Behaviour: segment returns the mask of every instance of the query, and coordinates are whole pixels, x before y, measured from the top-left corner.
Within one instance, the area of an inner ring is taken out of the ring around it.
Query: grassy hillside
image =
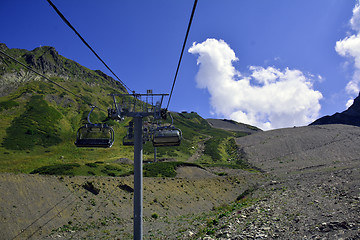
[[[0,58],[0,77],[2,81],[0,99],[0,153],[0,172],[32,173],[72,175],[97,175],[120,176],[132,173],[133,146],[122,146],[122,139],[126,133],[126,127],[131,119],[127,117],[122,123],[107,119],[107,108],[112,105],[112,98],[107,94],[114,93],[121,93],[125,91],[123,86],[108,76],[99,71],[92,71],[58,54],[53,47],[41,47],[30,51],[18,49],[6,49],[7,53],[40,72],[44,73],[53,81],[70,91],[65,90],[32,73],[8,59]],[[185,162],[198,151],[199,144],[205,145],[205,149],[201,157],[197,158],[195,163],[205,165],[220,165],[237,167],[242,164],[237,154],[235,142],[232,138],[246,135],[246,133],[228,131],[212,128],[208,123],[196,113],[172,113],[174,120],[174,125],[182,130],[183,138],[181,145],[177,147],[157,147],[157,159]],[[91,108],[84,102],[90,102],[98,107],[91,115],[91,122],[96,123],[106,123],[113,127],[115,134],[115,143],[111,149],[85,149],[77,148],[74,144],[77,129],[87,122],[86,118]],[[147,142],[144,146],[144,159],[152,161],[154,157],[154,149],[151,142]],[[165,168],[161,167],[166,172],[182,164],[167,164]],[[149,176],[155,175],[150,171],[146,171]],[[171,123],[168,118],[164,123]],[[155,173],[165,176],[167,174]],[[128,159],[125,163],[122,159]]]

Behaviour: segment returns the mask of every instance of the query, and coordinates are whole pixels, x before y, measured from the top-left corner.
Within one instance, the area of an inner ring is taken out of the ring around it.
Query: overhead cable
[[[122,81],[121,80],[110,68],[95,51],[85,40],[80,34],[71,24],[65,17],[57,8],[51,1],[52,0],[47,0],[48,2],[53,8],[56,12],[61,18],[76,34],[82,41],[94,54],[104,65],[118,80],[119,82],[131,92],[134,92]]]
[[[190,29],[192,22],[196,7],[197,3],[198,0],[195,0],[194,3],[191,15],[188,26],[186,34],[182,48],[179,60],[176,71],[172,86],[171,91],[169,97],[168,103],[166,109],[168,109],[172,95],[174,88],[177,77],[181,62],[183,54],[187,40]]]
[[[23,66],[29,70],[40,76],[44,78],[50,82],[54,84],[60,88],[70,93],[81,100],[87,104],[91,106],[94,106],[100,110],[104,111],[106,111],[96,106],[90,102],[86,100],[81,96],[76,94],[68,89],[60,85],[54,81],[50,79],[44,75],[36,71],[30,67],[23,63],[19,61],[15,58],[9,55],[1,50],[0,49],[0,53],[6,56],[19,64]]]

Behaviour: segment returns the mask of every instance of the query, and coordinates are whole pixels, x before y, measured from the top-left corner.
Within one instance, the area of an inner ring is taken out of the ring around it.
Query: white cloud
[[[360,4],[358,4],[360,3],[356,4],[353,10],[353,15],[350,21],[350,22],[352,29],[359,32],[360,30]]]
[[[351,28],[356,32],[354,34],[336,42],[335,51],[340,55],[346,57],[354,62],[354,68],[355,68],[353,76],[351,80],[347,83],[346,87],[346,91],[350,96],[350,98],[346,105],[348,107],[349,103],[351,103],[354,97],[358,96],[360,89],[360,5],[358,2],[353,9],[353,15],[350,21]]]
[[[201,43],[194,43],[189,52],[193,54],[198,54],[197,64],[200,66],[196,78],[198,88],[206,88],[210,94],[210,103],[215,113],[221,116],[257,126],[265,130],[270,129],[296,126],[308,124],[316,119],[320,110],[319,100],[323,97],[320,92],[313,90],[312,82],[310,78],[298,70],[292,70],[287,68],[283,70],[272,67],[250,66],[248,77],[243,77],[242,74],[235,69],[232,63],[238,60],[234,52],[224,40],[208,39]]]
[[[354,100],[355,99],[351,99],[347,101],[346,106],[348,108],[353,104]]]

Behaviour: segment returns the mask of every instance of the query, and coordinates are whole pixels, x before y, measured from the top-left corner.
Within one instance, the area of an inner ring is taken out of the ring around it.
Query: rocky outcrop
[[[318,119],[309,125],[314,125],[335,124],[344,124],[349,125],[360,126],[360,94],[354,101],[352,105],[346,110],[340,113],[335,113],[334,115],[330,116],[325,116],[319,119]]]
[[[6,44],[2,43],[0,43],[0,49],[1,51],[5,51],[8,50],[8,46],[7,48]]]
[[[50,78],[75,81],[82,81],[90,86],[106,84],[122,92],[126,92],[126,90],[122,84],[99,70],[93,71],[75,62],[60,55],[54,47],[46,46],[35,48],[34,50],[30,51],[22,49],[10,49],[4,44],[0,42],[0,50],[10,55],[40,73]],[[6,57],[0,54],[0,96],[6,95],[10,92],[17,89],[22,83],[36,80],[43,80],[40,76],[14,62]]]

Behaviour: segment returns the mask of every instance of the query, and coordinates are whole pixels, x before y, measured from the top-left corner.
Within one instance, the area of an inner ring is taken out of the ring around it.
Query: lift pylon
[[[167,94],[154,94],[148,90],[146,94],[110,94],[113,98],[115,108],[108,110],[110,119],[122,120],[125,117],[133,117],[134,125],[134,221],[133,225],[134,237],[135,240],[141,240],[143,235],[143,220],[142,222],[143,214],[143,161],[143,117],[152,116],[156,119],[160,119],[162,115],[161,112],[161,107],[164,97],[169,95]],[[115,97],[119,97],[121,101],[117,102]],[[155,98],[159,98],[159,100],[155,101],[155,106],[153,103]]]

